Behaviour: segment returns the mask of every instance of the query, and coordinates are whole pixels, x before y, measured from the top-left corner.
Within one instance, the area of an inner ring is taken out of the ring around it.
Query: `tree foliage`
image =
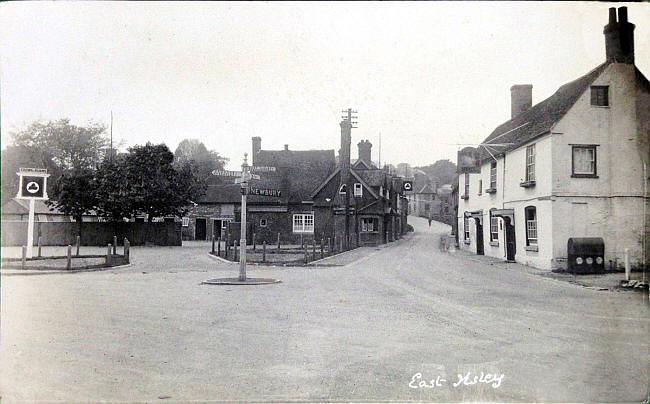
[[[418,168],[426,173],[430,178],[439,180],[439,185],[448,184],[453,184],[457,177],[456,166],[454,163],[447,159],[445,160],[439,160],[432,164],[427,166],[421,167],[416,167]]]
[[[113,158],[108,157],[104,159],[97,169],[95,173],[92,189],[95,195],[95,206],[97,214],[114,222],[121,221],[126,217],[131,217],[135,212],[132,200],[131,190],[127,181],[127,176],[123,156],[117,156]]]
[[[196,139],[185,139],[179,143],[174,153],[175,163],[179,168],[186,164],[193,163],[198,178],[202,181],[210,177],[212,171],[216,169],[222,170],[225,164],[228,160],[227,158],[220,156],[218,152],[212,150],[208,150],[203,143]]]

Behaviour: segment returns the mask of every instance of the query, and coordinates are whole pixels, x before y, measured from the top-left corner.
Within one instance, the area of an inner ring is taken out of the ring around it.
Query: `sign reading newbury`
[[[251,187],[249,193],[249,195],[267,196],[272,197],[281,197],[281,190],[273,189],[262,189]]]

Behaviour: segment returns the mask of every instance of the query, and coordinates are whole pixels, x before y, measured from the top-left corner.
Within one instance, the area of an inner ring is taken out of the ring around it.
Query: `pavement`
[[[447,253],[439,249],[439,237],[450,232],[448,226],[410,217],[415,233],[400,241],[369,252],[342,266],[249,267],[248,276],[280,279],[283,283],[259,286],[224,286],[200,285],[206,279],[237,276],[238,266],[209,258],[205,243],[179,247],[131,247],[131,266],[103,271],[31,276],[2,274],[2,297],[0,390],[3,402],[54,402],[320,401],[641,402],[648,398],[648,295],[631,291],[600,290],[534,273],[522,266],[491,264],[464,254]]]

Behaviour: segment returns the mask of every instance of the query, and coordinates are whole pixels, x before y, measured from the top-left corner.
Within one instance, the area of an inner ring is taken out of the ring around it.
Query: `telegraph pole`
[[[342,181],[345,185],[345,202],[344,206],[345,212],[345,249],[350,249],[350,231],[349,214],[351,190],[350,159],[351,131],[352,128],[357,128],[357,123],[356,119],[358,119],[356,115],[357,111],[353,111],[350,107],[349,109],[341,111],[346,115],[342,116],[341,128],[345,136],[345,145],[342,145],[342,149],[346,150],[345,156],[341,156],[339,157],[347,160],[342,162]]]

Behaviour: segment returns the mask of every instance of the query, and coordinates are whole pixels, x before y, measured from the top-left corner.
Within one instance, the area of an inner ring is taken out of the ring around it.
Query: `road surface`
[[[466,256],[438,251],[438,236],[449,231],[447,226],[409,217],[416,230],[410,238],[384,249],[373,249],[370,254],[345,267],[287,268],[249,267],[249,276],[280,278],[281,284],[261,286],[201,286],[201,280],[236,275],[238,265],[220,263],[208,258],[206,245],[178,248],[133,248],[133,266],[102,272],[2,277],[1,389],[3,402],[28,401],[121,401],[132,402],[208,400],[319,401],[563,401],[580,402],[643,401],[648,395],[648,308],[640,293],[599,291],[505,267],[489,265]]]

